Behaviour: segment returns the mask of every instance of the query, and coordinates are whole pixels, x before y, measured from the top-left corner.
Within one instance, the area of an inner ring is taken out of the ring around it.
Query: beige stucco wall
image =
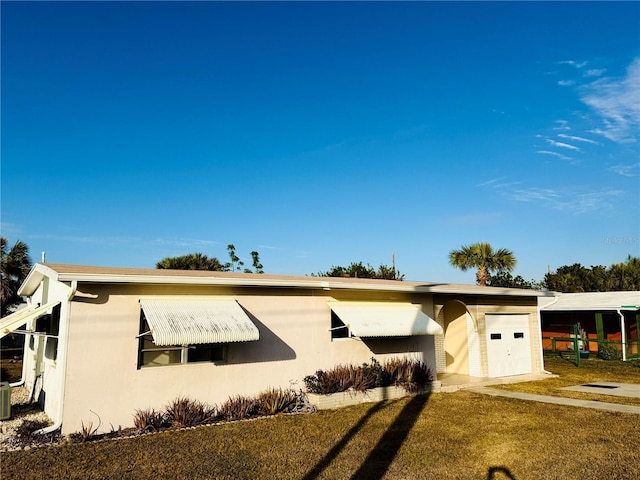
[[[488,372],[485,315],[489,313],[529,313],[533,372],[542,371],[542,363],[536,298],[417,294],[383,292],[281,288],[78,284],[79,295],[68,301],[69,286],[53,281],[44,282],[31,299],[36,302],[62,300],[58,358],[45,358],[41,385],[45,410],[54,421],[59,419],[60,400],[64,397],[62,412],[63,434],[78,431],[83,423],[102,424],[101,431],[131,426],[135,409],[153,408],[160,409],[176,397],[187,397],[212,404],[224,402],[231,395],[254,395],[270,387],[303,388],[303,378],[319,369],[327,369],[339,364],[370,362],[371,356],[383,362],[386,358],[401,356],[420,358],[439,372],[445,371],[444,335],[381,339],[330,339],[331,312],[326,302],[332,300],[389,301],[420,303],[425,313],[447,328],[442,307],[451,300],[462,301],[477,327],[482,375]],[[138,336],[140,327],[140,297],[148,295],[197,295],[233,297],[249,314],[260,331],[260,341],[230,344],[226,364],[205,363],[138,368]],[[34,363],[26,355],[27,386],[31,388],[35,379]]]
[[[303,376],[340,364],[369,362],[372,356],[383,362],[387,358],[406,355],[422,359],[432,366],[436,363],[433,336],[371,340],[343,339],[331,340],[330,329],[331,313],[327,303],[331,299],[416,301],[416,297],[382,294],[323,292],[313,290],[232,288],[111,286],[83,285],[80,290],[97,295],[96,299],[76,298],[71,304],[71,309],[63,423],[63,433],[78,431],[82,422],[97,425],[99,416],[103,429],[132,426],[132,416],[136,409],[152,408],[161,409],[171,400],[184,396],[212,404],[224,402],[231,395],[254,395],[270,387],[303,388]],[[215,295],[232,296],[249,312],[260,331],[260,341],[230,344],[227,364],[206,363],[142,368],[137,367],[140,320],[139,296],[160,294],[183,295]],[[431,315],[432,304],[427,298],[424,312]]]
[[[469,314],[466,309],[466,305],[457,301],[451,301],[446,304],[443,326],[446,327],[443,346],[444,350],[445,362],[447,372],[470,375],[470,364],[468,343],[469,331],[468,333]]]

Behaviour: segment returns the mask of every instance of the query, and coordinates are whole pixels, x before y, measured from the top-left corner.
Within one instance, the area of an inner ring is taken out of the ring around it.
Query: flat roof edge
[[[355,278],[344,279],[329,277],[297,277],[293,276],[257,275],[244,276],[236,274],[231,276],[217,275],[210,276],[182,274],[172,270],[170,275],[163,275],[161,271],[112,268],[113,272],[105,271],[93,272],[80,270],[92,267],[78,267],[78,271],[73,271],[73,266],[66,266],[36,264],[21,288],[24,296],[33,293],[44,275],[62,282],[132,284],[226,286],[257,288],[300,288],[332,290],[384,291],[393,292],[436,294],[448,294],[535,297],[551,296],[550,292],[531,290],[494,287],[482,287],[474,285],[444,284],[364,279],[360,282]],[[101,270],[109,270],[109,267],[105,267]]]

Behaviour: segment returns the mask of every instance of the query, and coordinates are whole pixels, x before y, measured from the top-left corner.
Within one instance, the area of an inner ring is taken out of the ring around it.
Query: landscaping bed
[[[449,394],[422,395],[374,404],[363,404],[338,410],[321,411],[311,415],[283,415],[192,429],[175,430],[114,441],[79,443],[58,447],[5,452],[0,455],[3,479],[114,479],[206,479],[299,480],[349,478],[375,480],[413,480],[440,478],[469,480],[509,478],[528,479],[586,478],[635,479],[640,461],[640,443],[637,416],[485,396],[466,391]],[[569,425],[581,425],[571,431],[571,442],[581,448],[567,448]]]

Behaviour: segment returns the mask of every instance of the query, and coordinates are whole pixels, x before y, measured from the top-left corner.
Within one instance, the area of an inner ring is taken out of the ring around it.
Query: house
[[[570,348],[571,340],[563,341],[563,337],[571,339],[573,326],[579,322],[589,337],[589,351],[598,352],[599,345],[607,345],[618,349],[623,360],[639,356],[640,307],[640,291],[618,291],[610,292],[563,293],[556,296],[541,299],[541,316],[543,336],[543,349],[548,350],[562,350]]]
[[[29,307],[1,320],[1,334],[17,329],[26,335],[23,380],[49,416],[64,433],[78,432],[83,422],[97,424],[97,415],[106,431],[112,426],[130,426],[135,409],[151,408],[160,409],[177,397],[188,397],[212,404],[224,402],[231,395],[254,395],[270,387],[302,388],[304,376],[342,364],[358,364],[400,356],[422,359],[438,374],[447,372],[478,377],[498,377],[543,372],[538,300],[544,292],[502,288],[350,278],[299,277],[225,272],[136,269],[49,264],[35,264],[18,293],[28,299]]]

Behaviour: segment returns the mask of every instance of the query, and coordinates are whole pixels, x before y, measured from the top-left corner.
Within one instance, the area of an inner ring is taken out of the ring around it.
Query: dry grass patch
[[[22,368],[23,364],[21,360],[8,359],[0,359],[0,381],[7,381],[11,383],[17,382],[21,379],[22,373]]]

